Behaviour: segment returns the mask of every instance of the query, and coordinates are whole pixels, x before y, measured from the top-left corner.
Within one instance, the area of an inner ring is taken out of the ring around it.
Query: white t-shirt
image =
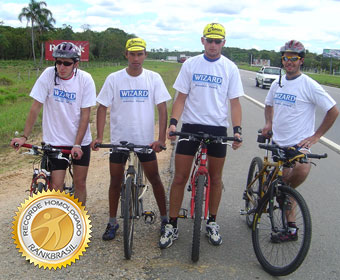
[[[84,71],[78,69],[76,74],[70,80],[65,80],[57,78],[57,86],[54,81],[55,73],[54,67],[47,67],[38,79],[31,91],[30,96],[39,102],[43,104],[43,118],[42,122],[43,134],[43,140],[45,143],[57,146],[71,146],[75,144],[75,140],[78,130],[81,113],[81,108],[87,108],[96,105],[96,90],[94,82],[90,74]],[[89,145],[92,140],[90,128],[89,124],[81,145]]]
[[[106,107],[111,107],[110,118],[111,144],[119,144],[120,141],[127,141],[139,145],[148,145],[154,142],[154,114],[155,106],[172,98],[171,97],[161,77],[158,73],[145,69],[138,77],[130,76],[125,69],[109,74],[97,98],[97,102]]]
[[[265,100],[265,104],[273,107],[274,112],[272,129],[273,131],[273,139],[278,145],[283,147],[296,145],[302,140],[313,135],[315,127],[315,112],[317,105],[325,112],[332,108],[336,103],[324,89],[315,81],[306,75],[302,74],[294,80],[287,80],[285,75],[282,78],[281,83],[282,87],[279,87],[278,80],[273,82]]]
[[[229,127],[228,118],[228,100],[242,96],[244,94],[239,72],[237,66],[227,58],[222,56],[217,60],[212,62],[207,60],[203,54],[188,59],[184,63],[173,87],[180,92],[188,95],[185,104],[182,116],[182,122],[192,124],[201,124],[205,125]]]

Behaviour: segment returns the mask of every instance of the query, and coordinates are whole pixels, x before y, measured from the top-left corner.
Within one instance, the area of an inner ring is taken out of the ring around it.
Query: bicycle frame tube
[[[207,167],[207,145],[203,142],[201,142],[200,147],[196,155],[195,163],[195,167],[193,169],[191,177],[192,194],[191,198],[191,202],[190,213],[192,219],[194,217],[195,201],[196,189],[196,185],[197,179],[199,175],[205,175],[207,178],[207,182],[205,192],[205,204],[204,219],[207,219],[209,207],[210,185],[210,177],[206,165]]]

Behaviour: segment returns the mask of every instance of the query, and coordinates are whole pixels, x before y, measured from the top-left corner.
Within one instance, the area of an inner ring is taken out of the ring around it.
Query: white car
[[[283,75],[284,73],[282,69],[278,67],[263,66],[256,74],[255,80],[256,84],[256,87],[262,87],[263,89],[271,86],[272,82],[280,76],[280,74]]]

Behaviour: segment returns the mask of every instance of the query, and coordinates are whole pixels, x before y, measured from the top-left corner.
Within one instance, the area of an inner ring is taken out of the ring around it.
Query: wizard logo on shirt
[[[55,88],[53,93],[54,99],[55,101],[69,103],[74,103],[76,100],[76,93],[74,92],[67,92],[63,90]]]
[[[212,88],[216,88],[221,85],[223,80],[222,77],[215,76],[206,74],[198,74],[194,73],[193,76],[193,82],[195,86],[208,87]]]
[[[279,92],[275,93],[274,100],[275,104],[280,105],[286,106],[289,107],[293,107],[295,105],[296,101],[296,95],[289,94],[285,93],[277,93]]]
[[[147,90],[135,89],[131,89],[129,90],[120,90],[120,97],[123,102],[144,102],[149,96],[149,91]]]

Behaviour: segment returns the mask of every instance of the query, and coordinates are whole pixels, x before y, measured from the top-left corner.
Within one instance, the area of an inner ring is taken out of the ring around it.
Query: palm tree
[[[53,24],[57,23],[56,22],[56,20],[52,17],[52,13],[48,10],[47,9],[43,9],[43,14],[39,15],[38,28],[40,36],[39,37],[41,44],[41,54],[39,66],[40,65],[41,67],[44,55],[44,44],[48,39],[49,38],[43,34],[49,31],[53,31],[54,29]],[[45,14],[46,10],[48,11],[47,14]]]
[[[47,23],[52,25],[52,22],[56,22],[55,21],[50,10],[46,9],[47,5],[45,1],[37,2],[34,0],[30,0],[28,7],[24,7],[18,17],[21,22],[22,18],[26,18],[27,22],[27,26],[31,21],[31,34],[32,46],[32,50],[34,61],[35,63],[36,61],[35,51],[34,44],[34,29],[37,25],[39,27],[39,31],[44,32],[41,30],[45,29],[41,26],[45,26]]]

